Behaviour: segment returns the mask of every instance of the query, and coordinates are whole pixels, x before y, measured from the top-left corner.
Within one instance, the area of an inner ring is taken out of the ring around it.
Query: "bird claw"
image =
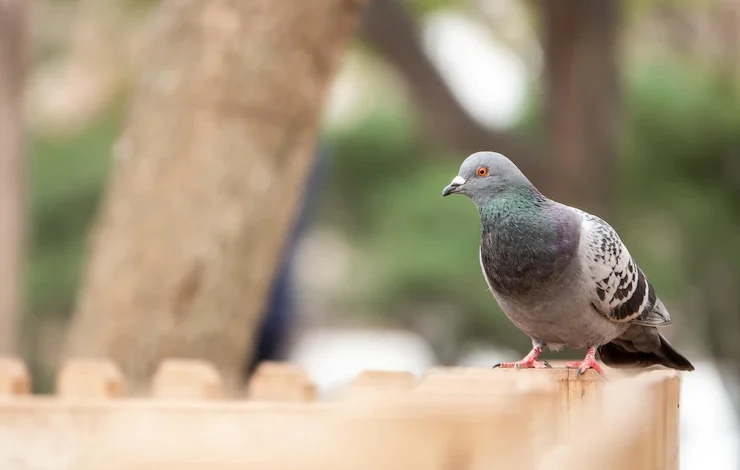
[[[528,355],[519,361],[513,362],[502,362],[495,364],[492,368],[496,368],[513,369],[517,370],[531,368],[553,368],[547,361],[538,361],[537,358],[542,351],[542,347],[535,345]]]
[[[600,366],[599,367],[597,363],[596,367],[592,366],[584,367],[583,366],[579,367],[577,371],[576,372],[576,378],[578,378],[582,375],[585,374],[588,369],[592,369],[596,371],[604,380],[608,380],[608,378],[603,372]]]
[[[524,369],[539,368],[537,369],[546,368],[552,368],[548,361],[524,360],[520,361],[512,362],[501,362],[493,365],[492,368],[513,369],[517,370]]]
[[[585,357],[582,361],[570,361],[566,362],[566,368],[573,369],[577,369],[576,373],[576,377],[579,377],[585,373],[589,369],[593,369],[600,375],[604,375],[600,365],[596,360],[594,354],[594,352],[591,347]]]

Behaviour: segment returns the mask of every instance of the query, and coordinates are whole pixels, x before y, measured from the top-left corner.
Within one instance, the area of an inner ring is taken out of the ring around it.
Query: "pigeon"
[[[472,154],[463,161],[458,174],[442,192],[442,196],[461,194],[469,197],[478,208],[481,228],[479,260],[486,282],[495,299],[509,320],[532,340],[532,351],[519,361],[498,363],[494,367],[519,369],[551,367],[547,361],[537,360],[545,348],[556,351],[565,348],[588,348],[583,361],[568,361],[565,367],[577,369],[578,377],[589,369],[604,374],[595,357],[598,350],[602,363],[614,368],[642,368],[661,366],[682,371],[694,371],[693,365],[672,347],[658,329],[673,323],[669,313],[644,273],[638,266],[615,230],[599,217],[547,198],[534,186],[511,160],[499,153],[485,151]]]

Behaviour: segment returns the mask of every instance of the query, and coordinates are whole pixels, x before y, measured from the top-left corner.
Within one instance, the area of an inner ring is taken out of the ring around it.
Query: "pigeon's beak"
[[[459,187],[463,185],[466,181],[462,176],[456,176],[451,182],[450,184],[445,187],[442,193],[443,197],[457,192]]]

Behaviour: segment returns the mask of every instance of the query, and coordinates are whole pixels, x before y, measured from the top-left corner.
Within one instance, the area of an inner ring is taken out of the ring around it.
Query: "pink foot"
[[[579,370],[576,374],[577,377],[583,374],[589,369],[593,369],[602,376],[603,374],[601,367],[595,358],[595,348],[592,347],[588,349],[585,359],[581,361],[570,361],[566,362],[566,368],[577,369]]]
[[[538,361],[537,359],[542,350],[540,347],[534,347],[531,352],[520,361],[512,362],[502,362],[493,366],[493,368],[513,369],[520,370],[518,369],[537,368],[553,368],[547,361]]]

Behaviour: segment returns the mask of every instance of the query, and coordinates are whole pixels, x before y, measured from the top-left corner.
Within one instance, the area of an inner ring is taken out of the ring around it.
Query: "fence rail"
[[[471,368],[433,368],[419,379],[405,372],[364,371],[334,401],[318,400],[315,386],[304,372],[289,364],[263,363],[248,385],[243,398],[224,398],[221,378],[213,366],[205,362],[172,359],[162,363],[152,383],[150,397],[127,397],[123,378],[114,364],[104,361],[80,360],[67,362],[59,372],[55,395],[29,395],[30,383],[25,364],[12,358],[0,358],[0,470],[133,470],[148,469],[207,470],[255,469],[360,470],[605,469],[678,469],[678,419],[680,375],[672,371],[653,371],[629,377],[612,372],[606,381],[591,371],[580,377],[559,365],[553,369],[512,371]]]

